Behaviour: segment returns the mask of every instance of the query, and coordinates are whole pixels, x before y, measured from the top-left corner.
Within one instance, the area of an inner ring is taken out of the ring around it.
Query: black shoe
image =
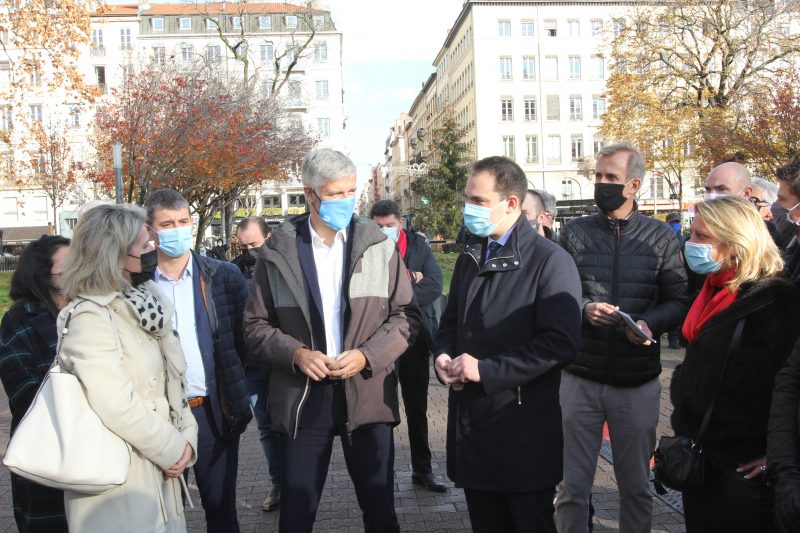
[[[429,490],[435,492],[446,492],[447,488],[445,484],[437,481],[432,473],[412,473],[412,483],[416,485],[420,485]]]
[[[261,507],[261,511],[268,512],[273,511],[279,508],[281,499],[280,492],[280,488],[273,488],[266,499],[264,501]]]

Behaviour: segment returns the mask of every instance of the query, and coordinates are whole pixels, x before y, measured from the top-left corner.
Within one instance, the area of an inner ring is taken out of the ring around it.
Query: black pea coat
[[[579,345],[581,320],[580,309],[581,287],[576,267],[570,256],[559,246],[534,232],[525,218],[520,216],[506,243],[491,260],[483,262],[488,239],[472,237],[456,263],[448,303],[442,318],[437,338],[436,355],[447,353],[454,358],[465,352],[479,359],[480,383],[467,383],[461,392],[450,391],[447,436],[447,475],[460,487],[499,492],[527,492],[553,488],[562,478],[563,440],[559,400],[560,370],[573,360]]]

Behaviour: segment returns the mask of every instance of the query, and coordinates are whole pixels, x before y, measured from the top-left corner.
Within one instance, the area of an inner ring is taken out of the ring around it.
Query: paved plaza
[[[435,531],[471,531],[463,491],[450,487],[447,493],[437,494],[419,488],[411,484],[410,457],[405,423],[395,430],[396,455],[395,472],[395,503],[402,530],[410,532]],[[241,530],[248,533],[277,531],[278,512],[264,513],[259,510],[269,487],[266,465],[259,442],[255,423],[251,424],[242,437],[237,495]],[[354,532],[363,531],[361,515],[345,466],[340,445],[334,445],[334,454],[316,521],[315,532]],[[612,464],[600,457],[593,492],[593,501],[595,509],[595,531],[602,532],[618,531],[618,498]],[[430,438],[435,475],[444,476],[447,390],[432,378],[430,389],[429,412]],[[665,370],[662,374],[663,389],[659,434],[671,434],[669,427],[670,404],[668,390],[668,384],[674,368],[680,361],[684,351],[664,349],[662,355]],[[662,499],[654,499],[654,532],[685,532],[682,515]],[[0,532],[15,532],[16,528],[14,524],[8,470],[0,467]],[[191,484],[196,509],[188,512],[189,531],[197,533],[205,532],[205,523],[196,488]],[[5,395],[0,390],[0,449],[4,450],[8,439],[10,416]]]

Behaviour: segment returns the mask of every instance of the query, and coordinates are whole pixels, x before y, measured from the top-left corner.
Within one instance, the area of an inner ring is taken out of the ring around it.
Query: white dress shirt
[[[347,237],[346,228],[338,231],[334,237],[333,245],[328,247],[316,232],[311,224],[311,219],[309,216],[309,226],[320,294],[322,307],[321,311],[324,324],[326,339],[326,355],[334,360],[342,351],[342,322],[343,318],[342,299],[342,287],[344,264],[345,245]]]
[[[174,324],[178,332],[186,363],[186,397],[207,396],[206,377],[201,351],[199,345],[195,318],[193,272],[192,273],[193,262],[191,257],[179,280],[172,281],[157,268],[155,272],[155,280],[160,289],[170,298],[175,309]]]

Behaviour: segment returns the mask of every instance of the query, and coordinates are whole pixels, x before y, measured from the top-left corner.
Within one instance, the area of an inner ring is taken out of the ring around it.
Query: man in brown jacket
[[[341,438],[345,459],[363,514],[365,531],[399,531],[393,500],[393,426],[400,422],[394,362],[412,343],[421,322],[408,275],[394,244],[372,221],[355,217],[356,168],[346,156],[333,150],[321,149],[310,152],[303,164],[302,178],[311,213],[293,218],[280,227],[260,251],[253,278],[252,292],[245,310],[245,333],[250,352],[272,365],[269,402],[274,430],[284,435],[280,532],[311,532],[326,476],[335,434]]]

